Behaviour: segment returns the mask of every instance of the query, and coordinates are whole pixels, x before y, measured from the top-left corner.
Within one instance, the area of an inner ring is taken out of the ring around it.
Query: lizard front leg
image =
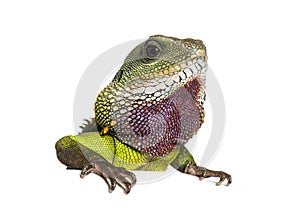
[[[111,192],[115,189],[116,185],[120,186],[123,190],[125,194],[128,194],[136,182],[136,178],[134,174],[128,171],[123,168],[114,166],[109,162],[102,156],[91,150],[85,145],[78,142],[74,136],[65,136],[56,142],[56,148],[57,156],[61,163],[67,166],[67,169],[74,169],[81,170],[80,178],[83,178],[90,173],[98,174],[107,183],[108,187],[108,191]],[[101,147],[101,141],[90,141],[95,143],[99,147]],[[96,132],[95,136],[101,138]],[[94,144],[92,146],[96,147]],[[109,143],[108,141],[105,142]]]
[[[133,186],[134,186],[136,182],[136,178],[134,174],[121,167],[116,167],[104,160],[100,160],[89,164],[84,167],[83,168],[81,172],[80,177],[83,178],[90,173],[93,173],[100,176],[100,177],[104,179],[108,186],[108,191],[110,192],[114,191],[116,185],[120,186],[123,190],[125,194],[128,194]]]
[[[225,179],[227,179],[227,184],[225,185],[229,186],[232,182],[232,176],[222,171],[216,171],[210,170],[206,168],[202,167],[196,165],[191,162],[189,162],[185,168],[184,173],[196,176],[201,180],[205,178],[214,177],[218,177],[220,178],[218,182],[215,184],[218,186],[220,186]]]
[[[227,184],[225,185],[229,186],[232,182],[232,176],[222,171],[214,171],[203,167],[197,166],[195,161],[190,153],[184,146],[180,146],[179,150],[181,150],[176,158],[171,164],[174,168],[183,173],[199,177],[200,180],[211,177],[219,177],[219,181],[215,185],[219,186],[223,183],[226,178],[227,180]]]

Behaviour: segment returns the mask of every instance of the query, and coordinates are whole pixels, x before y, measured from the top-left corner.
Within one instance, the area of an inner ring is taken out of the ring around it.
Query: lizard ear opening
[[[121,79],[123,74],[123,70],[121,68],[116,74],[114,78],[113,77],[113,81],[115,81],[119,82]]]

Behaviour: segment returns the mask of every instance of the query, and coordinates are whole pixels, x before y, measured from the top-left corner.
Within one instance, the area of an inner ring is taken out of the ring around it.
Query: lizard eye
[[[160,54],[161,50],[159,45],[156,45],[159,43],[153,42],[149,42],[147,46],[145,48],[146,54],[148,58],[152,59],[156,57]]]
[[[146,47],[147,56],[150,58],[154,58],[155,57],[159,54],[160,50],[159,48],[153,45],[150,45]]]

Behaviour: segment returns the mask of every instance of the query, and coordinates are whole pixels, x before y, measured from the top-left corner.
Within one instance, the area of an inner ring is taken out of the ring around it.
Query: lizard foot
[[[132,173],[120,167],[116,167],[111,164],[107,162],[102,161],[98,161],[100,162],[91,163],[87,165],[83,168],[81,172],[80,177],[83,178],[90,173],[93,173],[100,176],[100,177],[104,179],[108,186],[108,191],[110,192],[114,191],[116,185],[120,186],[123,190],[125,194],[128,194],[133,186],[135,185],[136,181],[136,176]]]
[[[204,178],[214,177],[218,177],[221,179],[215,184],[218,186],[220,186],[223,182],[226,178],[227,179],[227,183],[226,186],[228,186],[232,183],[232,179],[231,175],[221,171],[215,171],[207,169],[203,167],[200,167],[191,163],[189,163],[186,167],[184,172],[188,174],[190,174],[199,177],[200,181],[201,180]]]

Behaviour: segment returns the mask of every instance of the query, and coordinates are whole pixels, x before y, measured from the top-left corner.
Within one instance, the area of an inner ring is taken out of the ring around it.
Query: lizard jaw
[[[154,73],[150,75],[146,75],[133,79],[118,91],[115,94],[118,102],[122,99],[128,99],[129,101],[133,101],[136,99],[140,99],[148,101],[154,100],[159,101],[165,98],[176,90],[176,88],[183,86],[190,82],[196,78],[198,79],[201,85],[205,88],[206,77],[205,73],[208,67],[204,56],[195,56],[194,58],[179,66],[174,66],[169,69],[176,69],[177,71],[164,70],[164,72]]]
[[[184,68],[179,72],[175,75],[173,75],[173,80],[180,83],[185,84],[196,78],[198,76],[200,76],[200,79],[202,79],[204,83],[203,85],[205,85],[205,74],[207,70],[208,66],[205,57],[200,57],[195,58],[191,61],[189,61],[187,67]],[[176,76],[177,74],[178,76],[178,77]],[[179,76],[179,80],[178,78]]]

